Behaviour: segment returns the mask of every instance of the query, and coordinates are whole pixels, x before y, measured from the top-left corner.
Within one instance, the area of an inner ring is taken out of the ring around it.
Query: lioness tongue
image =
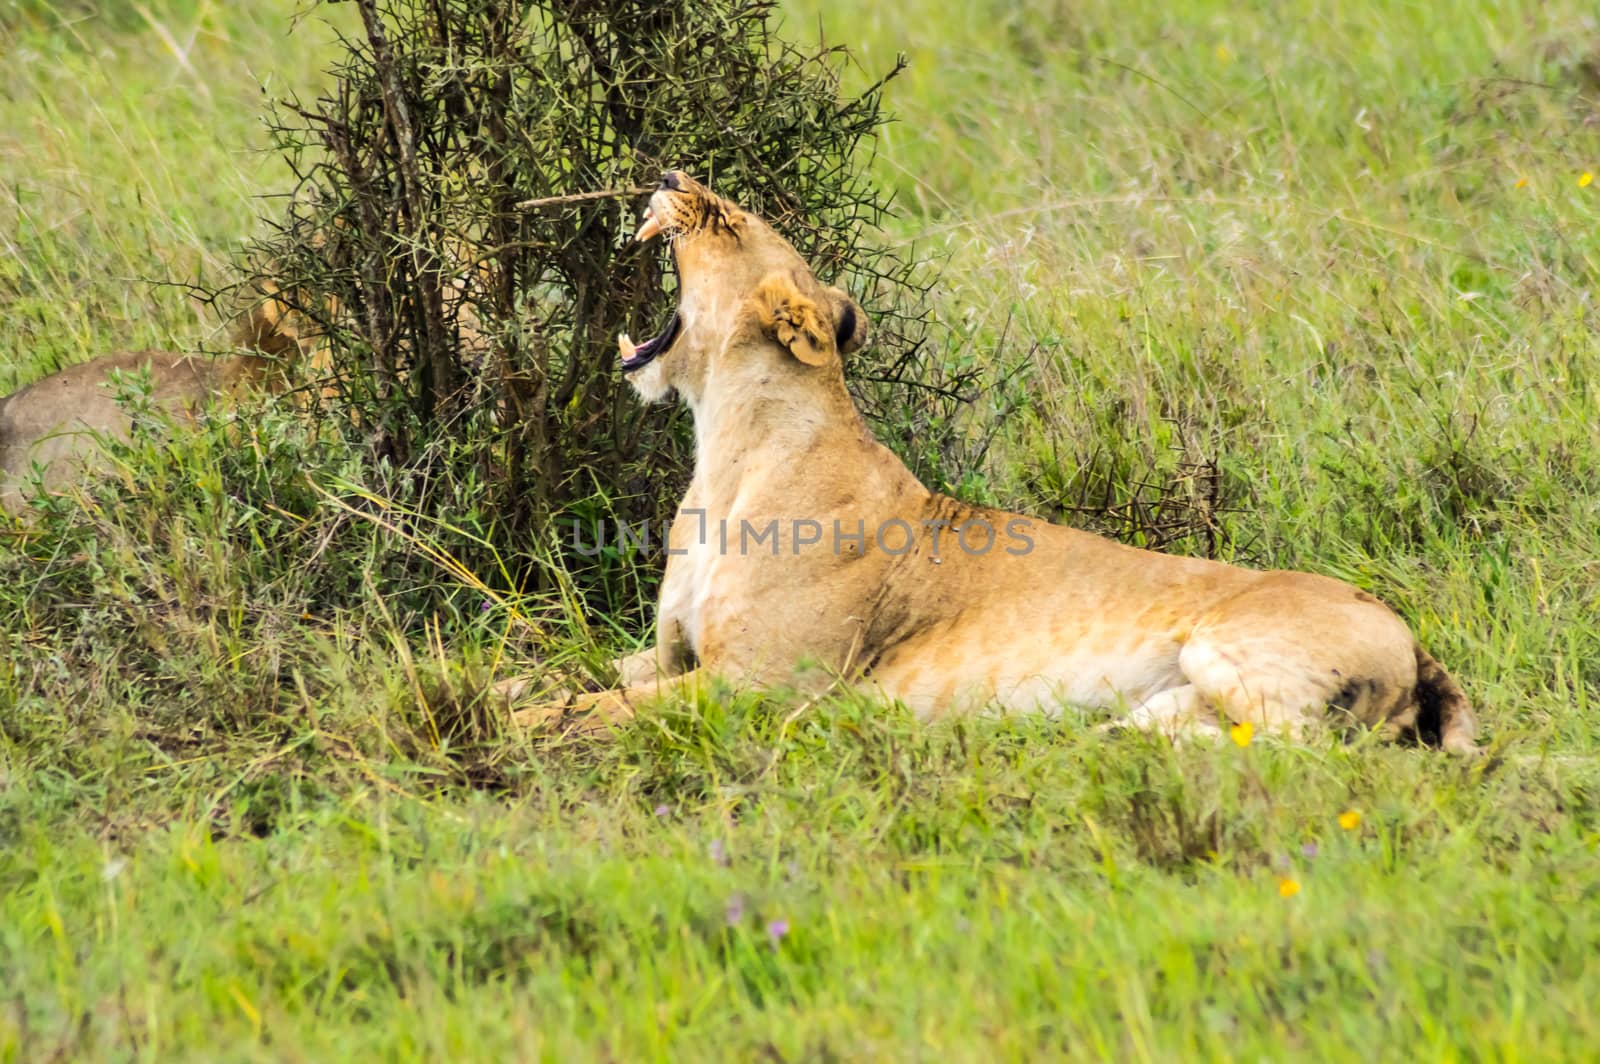
[[[659,221],[653,214],[651,209],[647,208],[644,214],[644,220],[637,232],[635,239],[639,242],[645,242],[657,235],[663,230]]]

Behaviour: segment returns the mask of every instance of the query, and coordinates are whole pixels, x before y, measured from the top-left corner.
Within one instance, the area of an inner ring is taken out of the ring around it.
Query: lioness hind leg
[[[1112,722],[1107,728],[1134,727],[1164,735],[1175,742],[1188,738],[1218,738],[1221,734],[1217,714],[1197,686],[1192,683],[1159,692],[1140,703],[1119,720]]]
[[[1255,587],[1226,601],[1193,630],[1178,656],[1178,669],[1228,721],[1251,723],[1256,729],[1300,739],[1331,724],[1339,729],[1355,724],[1375,727],[1404,712],[1416,688],[1418,669],[1415,642],[1404,621],[1372,596],[1334,580],[1306,573],[1264,573]]]
[[[1208,638],[1192,640],[1179,654],[1179,667],[1207,704],[1216,708],[1227,722],[1248,722],[1263,733],[1275,733],[1299,742],[1330,724],[1330,706],[1344,711],[1335,723],[1379,722],[1404,698],[1414,680],[1404,674],[1403,662],[1364,660],[1364,656],[1322,652],[1328,664],[1313,659],[1314,652],[1295,645],[1273,645],[1270,638],[1231,640]]]

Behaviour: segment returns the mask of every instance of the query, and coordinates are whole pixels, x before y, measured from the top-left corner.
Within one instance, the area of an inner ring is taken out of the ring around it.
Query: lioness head
[[[720,197],[679,170],[667,172],[652,195],[637,239],[645,242],[660,234],[667,240],[677,265],[680,303],[662,333],[637,345],[625,334],[619,337],[623,373],[646,401],[661,400],[675,389],[692,403],[703,393],[710,374],[746,371],[839,373],[840,357],[859,348],[867,337],[866,316],[842,289],[822,285],[794,248],[759,217]]]

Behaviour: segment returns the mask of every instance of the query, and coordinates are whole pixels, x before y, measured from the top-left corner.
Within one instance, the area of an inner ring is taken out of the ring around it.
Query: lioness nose
[[[682,189],[681,174],[679,171],[668,171],[663,176],[660,182],[660,188],[668,190],[678,191]]]

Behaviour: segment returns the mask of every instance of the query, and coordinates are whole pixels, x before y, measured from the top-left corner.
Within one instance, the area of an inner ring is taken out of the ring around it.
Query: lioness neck
[[[841,372],[835,367],[817,368],[798,366],[753,366],[722,370],[699,395],[687,398],[695,423],[696,445],[695,478],[720,480],[751,466],[751,458],[757,455],[785,454],[797,457],[824,443],[831,454],[847,458],[857,448],[864,451],[876,445],[849,396]]]

